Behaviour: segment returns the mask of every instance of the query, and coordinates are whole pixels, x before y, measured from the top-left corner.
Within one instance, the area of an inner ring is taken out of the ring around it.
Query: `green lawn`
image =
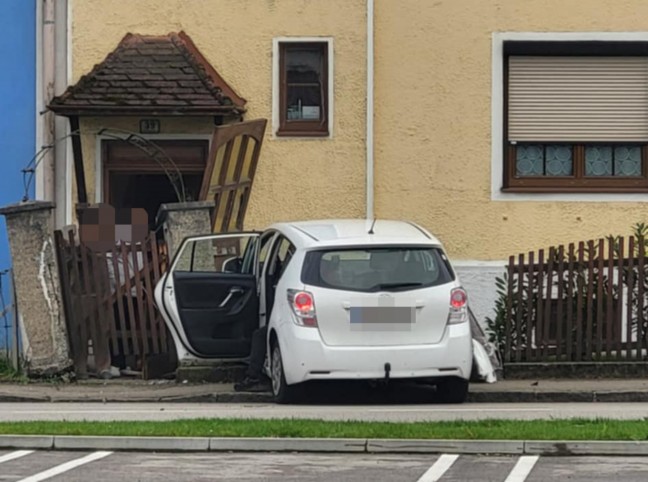
[[[217,419],[193,419],[162,422],[15,422],[0,423],[0,434],[92,435],[135,436],[218,437],[305,437],[328,438],[378,438],[495,440],[648,440],[648,420],[621,421],[617,420],[541,420],[531,421],[491,420],[468,422],[461,421],[420,423],[360,422],[335,422],[294,419],[283,420]]]

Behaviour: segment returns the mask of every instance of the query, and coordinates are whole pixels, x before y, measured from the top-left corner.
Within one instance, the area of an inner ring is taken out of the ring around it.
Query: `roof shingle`
[[[159,36],[146,36],[128,33],[114,51],[61,95],[54,98],[48,107],[54,112],[64,115],[80,115],[93,113],[97,115],[146,113],[164,115],[198,113],[206,115],[219,114],[236,114],[244,112],[245,100],[236,94],[198,50],[192,40],[183,32]]]

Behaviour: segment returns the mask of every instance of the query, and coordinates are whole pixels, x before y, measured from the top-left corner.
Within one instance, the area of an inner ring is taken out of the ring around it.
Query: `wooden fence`
[[[143,370],[145,379],[150,376],[151,367],[147,365],[147,360],[162,355],[169,359],[164,365],[168,364],[175,356],[170,354],[172,343],[165,324],[154,303],[153,293],[156,285],[167,266],[167,256],[165,246],[157,242],[152,232],[143,243],[131,244],[122,243],[108,251],[96,251],[80,242],[74,228],[63,231],[55,231],[55,238],[64,306],[66,313],[71,349],[76,372],[81,376],[87,373],[88,347],[90,340],[97,371],[109,370],[111,365],[128,365],[134,370]]]
[[[618,237],[559,246],[510,257],[506,276],[505,316],[500,335],[505,363],[526,362],[607,361],[622,360],[643,361],[648,350],[648,257],[646,241],[643,237]]]

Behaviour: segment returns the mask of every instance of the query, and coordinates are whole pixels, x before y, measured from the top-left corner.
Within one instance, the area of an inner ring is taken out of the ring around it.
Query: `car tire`
[[[437,394],[440,402],[450,404],[460,404],[465,402],[467,398],[469,390],[469,381],[461,378],[449,378],[437,384]]]
[[[296,387],[292,387],[287,384],[285,377],[281,352],[278,342],[275,341],[272,345],[271,350],[271,380],[273,396],[275,403],[282,404],[289,403],[295,399],[296,391]]]

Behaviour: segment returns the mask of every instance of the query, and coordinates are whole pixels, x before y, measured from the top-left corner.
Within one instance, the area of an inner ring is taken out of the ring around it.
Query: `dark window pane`
[[[620,177],[638,177],[642,175],[641,162],[641,148],[638,146],[616,146],[614,149],[614,175]]]
[[[322,48],[298,48],[286,48],[285,70],[286,87],[286,120],[293,121],[319,121],[323,116],[322,81],[323,69]]]
[[[585,175],[589,177],[604,176],[612,176],[613,155],[611,146],[586,146],[585,153]]]
[[[544,172],[544,149],[542,145],[521,145],[516,148],[516,168],[517,176],[523,177],[538,176],[542,176]]]
[[[573,172],[572,147],[565,145],[547,145],[545,152],[545,172],[547,176],[571,176]]]

